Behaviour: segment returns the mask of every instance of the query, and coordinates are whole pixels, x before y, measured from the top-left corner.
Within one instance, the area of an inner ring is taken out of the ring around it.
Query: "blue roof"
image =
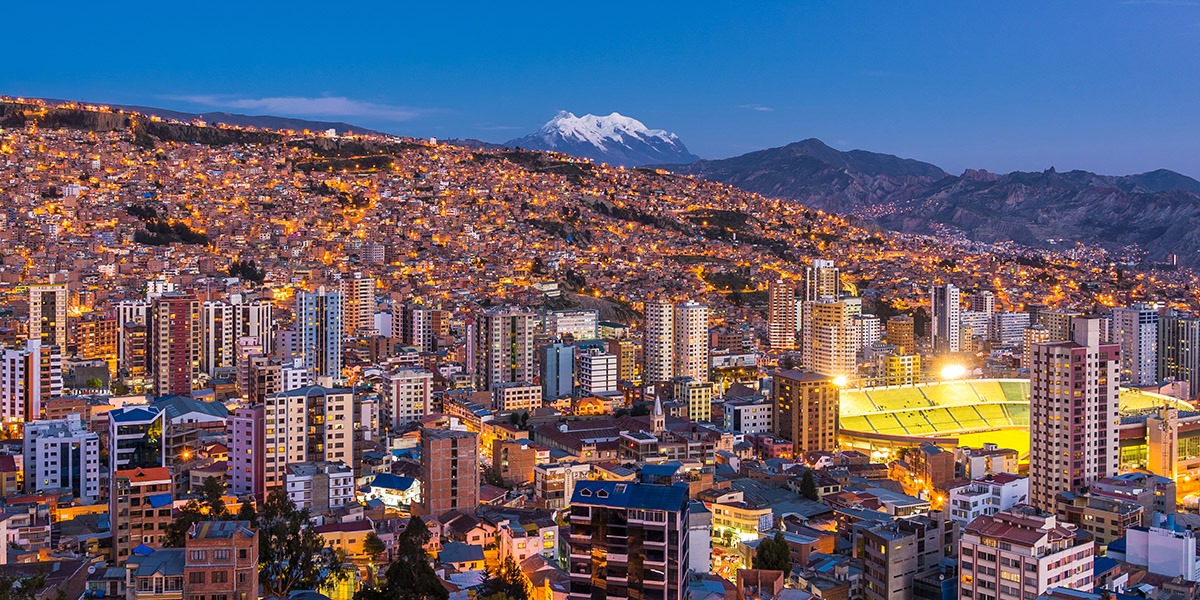
[[[684,511],[688,500],[688,487],[684,485],[671,486],[609,481],[579,481],[576,486],[571,503],[618,508],[628,508],[673,511]]]
[[[1106,557],[1095,557],[1093,572],[1095,577],[1105,574],[1119,567],[1120,563],[1114,559]]]
[[[134,548],[133,548],[131,552],[133,555],[148,556],[154,553],[155,549],[144,544],[141,544]]]
[[[153,508],[160,508],[169,505],[174,501],[170,493],[161,493],[148,496],[146,499],[148,504]]]
[[[455,563],[479,561],[484,561],[484,551],[482,546],[467,544],[459,542],[449,542],[444,544],[442,549],[438,556],[439,561],[446,563]]]
[[[213,401],[207,402],[198,400],[192,397],[176,395],[169,395],[156,398],[152,401],[154,405],[166,411],[168,419],[175,419],[185,414],[196,412],[202,413],[221,418],[228,418],[229,410],[223,404]]]
[[[157,417],[162,411],[158,409],[144,406],[135,406],[114,410],[107,413],[109,420],[117,423],[150,421]]]
[[[1127,550],[1127,540],[1125,535],[1110,542],[1107,546],[1107,552],[1114,552],[1125,553]]]
[[[682,467],[681,463],[675,461],[662,464],[647,464],[642,466],[640,471],[642,475],[655,477],[672,476]]]
[[[404,477],[389,473],[379,473],[371,482],[371,487],[377,487],[403,491],[411,489],[416,480],[410,477]]]

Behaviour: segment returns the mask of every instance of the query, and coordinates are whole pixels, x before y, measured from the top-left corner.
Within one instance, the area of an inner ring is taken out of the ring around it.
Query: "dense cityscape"
[[[1191,268],[1149,261],[1137,250],[1073,244],[1050,249],[973,241],[950,230],[939,236],[903,234],[659,168],[616,167],[558,153],[372,134],[261,129],[168,119],[104,106],[9,98],[0,103],[0,540],[0,583],[16,598],[200,600],[566,599],[1003,599],[1200,598],[1200,410],[1200,280]]]

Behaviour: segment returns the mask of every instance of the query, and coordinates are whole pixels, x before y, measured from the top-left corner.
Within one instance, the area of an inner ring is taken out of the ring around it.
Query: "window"
[[[190,550],[189,553],[189,561],[199,561],[201,562],[206,561],[206,551],[202,550]]]
[[[229,560],[231,555],[230,551],[226,549],[219,549],[214,551],[214,560]]]
[[[228,583],[229,579],[229,573],[226,571],[214,571],[212,574],[212,583]]]
[[[194,571],[189,574],[189,584],[205,584],[205,573],[201,571]]]

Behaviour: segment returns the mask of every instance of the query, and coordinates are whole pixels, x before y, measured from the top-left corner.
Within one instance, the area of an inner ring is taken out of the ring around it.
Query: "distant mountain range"
[[[629,167],[650,164],[693,162],[699,158],[690,153],[676,135],[667,131],[647,128],[641,121],[615,113],[606,116],[586,115],[578,117],[569,112],[561,111],[537,132],[505,142],[504,146],[555,151],[610,164]]]
[[[665,169],[731,185],[763,195],[791,199],[814,208],[860,218],[886,228],[911,233],[932,233],[937,225],[951,226],[973,239],[989,242],[1009,240],[1033,246],[1080,242],[1116,249],[1134,244],[1147,251],[1151,260],[1162,260],[1175,253],[1185,265],[1200,266],[1200,181],[1166,169],[1128,176],[1106,176],[1083,171],[1014,172],[1002,175],[971,169],[957,177],[932,164],[864,150],[839,151],[814,138],[800,142],[721,160],[702,160],[680,165],[658,165]]]
[[[349,133],[380,134],[376,131],[343,122],[331,122],[265,115],[247,115],[224,112],[193,113],[160,108],[132,105],[108,105],[113,108],[137,112],[166,119],[172,119],[186,122],[198,119],[211,124],[222,124],[240,127],[250,127],[299,131],[308,130],[317,132],[333,129],[339,134]],[[46,98],[46,102],[60,104],[68,101]]]

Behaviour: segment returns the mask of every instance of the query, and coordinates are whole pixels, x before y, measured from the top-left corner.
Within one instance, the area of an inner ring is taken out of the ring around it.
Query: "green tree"
[[[0,575],[0,600],[35,600],[37,593],[45,587],[46,576],[43,572],[33,576],[16,577]]]
[[[326,544],[324,540],[311,526],[309,510],[298,510],[282,489],[276,489],[268,497],[261,509],[259,517],[259,571],[264,597],[287,597],[292,590],[314,590],[325,584],[343,580],[351,574],[351,568],[342,562],[342,557]]]
[[[753,562],[754,569],[783,571],[787,575],[791,570],[791,560],[790,549],[781,531],[777,531],[774,537],[769,539],[763,539],[759,544]]]
[[[800,487],[800,493],[804,498],[815,501],[820,501],[821,497],[816,486],[814,477],[811,470],[804,472]]]
[[[404,531],[395,542],[396,556],[385,573],[382,581],[375,585],[365,586],[354,594],[354,600],[446,600],[449,595],[434,571],[424,549],[431,536],[428,529],[420,518],[412,517]]]
[[[364,552],[370,557],[372,563],[377,562],[380,556],[384,554],[387,550],[386,546],[380,537],[374,531],[370,531],[367,535],[364,541],[363,548]]]
[[[256,525],[258,520],[258,516],[253,502],[247,499],[241,503],[235,519],[241,521],[248,521],[251,523]]]
[[[485,597],[490,597],[494,595],[502,595],[513,600],[528,600],[528,591],[523,573],[513,557],[509,555],[494,571],[489,573],[482,586],[480,594]]]
[[[187,533],[195,522],[225,520],[230,517],[222,497],[225,491],[224,484],[213,477],[207,477],[200,491],[200,499],[189,500],[171,523],[167,527],[164,543],[167,547],[184,547]]]
[[[100,389],[104,387],[103,381],[97,377],[88,378],[84,383],[85,388],[92,390]]]

